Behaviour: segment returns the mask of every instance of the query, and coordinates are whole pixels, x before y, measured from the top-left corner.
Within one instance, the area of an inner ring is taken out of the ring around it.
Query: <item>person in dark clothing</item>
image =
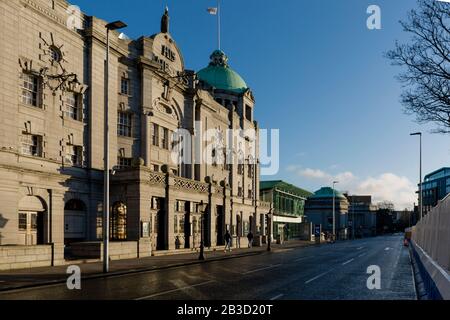
[[[227,248],[230,253],[231,251],[231,240],[232,238],[228,230],[227,231],[224,237],[226,245],[225,248],[225,253],[227,250]]]
[[[248,240],[248,248],[252,248],[253,242],[254,237],[252,232],[250,231],[247,236]]]

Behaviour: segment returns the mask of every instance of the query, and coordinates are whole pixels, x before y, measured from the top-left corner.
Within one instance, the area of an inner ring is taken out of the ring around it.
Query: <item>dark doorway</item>
[[[159,199],[159,209],[156,216],[157,220],[157,250],[165,250],[166,248],[166,215],[165,204],[163,200],[164,199]]]
[[[191,213],[191,202],[188,202],[188,200],[185,204],[185,217],[184,224],[185,244],[185,249],[189,249],[190,247],[190,241],[192,233],[191,230],[191,225],[190,221]]]
[[[224,210],[223,206],[217,206],[217,218],[216,222],[217,240],[217,244],[218,246],[225,245],[224,234],[224,222],[225,224]]]
[[[36,222],[36,237],[37,245],[43,245],[44,243],[44,212],[39,212],[37,213]]]
[[[210,215],[211,205],[208,205],[208,207],[206,211],[203,215],[202,224],[203,222],[203,231],[204,243],[205,247],[211,247],[211,222]]]

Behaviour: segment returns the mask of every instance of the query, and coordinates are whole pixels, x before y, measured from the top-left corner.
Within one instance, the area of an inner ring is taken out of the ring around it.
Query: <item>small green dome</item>
[[[208,67],[201,70],[197,73],[198,79],[217,89],[229,91],[237,93],[243,93],[248,89],[247,85],[240,75],[229,67],[228,63],[228,59],[224,52],[219,50],[215,50],[210,57],[211,61]]]
[[[333,189],[330,187],[324,187],[317,191],[310,197],[311,199],[328,198],[332,198],[333,196]],[[335,197],[337,198],[346,199],[346,197],[340,192],[336,190],[335,191]]]

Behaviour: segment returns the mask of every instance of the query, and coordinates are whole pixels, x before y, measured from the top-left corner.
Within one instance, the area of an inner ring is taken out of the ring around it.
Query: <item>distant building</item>
[[[423,211],[426,215],[431,209],[437,205],[440,200],[444,199],[445,196],[450,193],[450,167],[444,167],[429,174],[425,176],[424,181],[422,184],[423,204]],[[419,201],[420,204],[420,198]]]
[[[338,239],[347,239],[349,235],[348,213],[349,211],[349,202],[345,195],[329,187],[323,187],[307,199],[305,207],[305,214],[307,218],[307,221],[317,225],[322,225],[322,231],[332,233],[333,231],[333,192],[335,199],[335,214],[336,234]]]
[[[273,212],[274,216],[273,220],[273,236],[275,240],[280,236],[284,240],[300,237],[301,228],[300,225],[304,220],[304,209],[307,197],[312,195],[312,193],[280,180],[275,181],[264,181],[260,183],[260,201],[269,202],[273,204]]]
[[[352,195],[353,196],[346,195],[349,202],[349,228],[350,236],[358,238],[362,237],[375,236],[376,234],[376,220],[377,206],[372,204],[372,197],[368,196]]]

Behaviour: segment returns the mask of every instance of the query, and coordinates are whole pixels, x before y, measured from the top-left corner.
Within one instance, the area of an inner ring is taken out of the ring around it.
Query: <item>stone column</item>
[[[51,225],[50,236],[50,242],[54,244],[54,250],[53,261],[54,265],[63,265],[65,261],[64,260],[64,197],[64,193],[59,191],[53,190],[48,190],[49,194],[49,209],[50,221]]]
[[[175,250],[175,237],[174,230],[175,208],[175,202],[176,200],[174,196],[172,191],[174,184],[174,177],[168,173],[166,173],[167,184],[166,186],[165,209],[165,215],[164,224],[166,233],[165,238],[165,246],[167,250]]]
[[[216,189],[214,185],[210,184],[208,200],[209,204],[208,208],[210,229],[209,237],[210,241],[209,240],[210,247],[216,247],[217,245],[217,234],[216,230],[217,210],[217,204],[215,200],[215,197],[213,196],[216,191]]]

